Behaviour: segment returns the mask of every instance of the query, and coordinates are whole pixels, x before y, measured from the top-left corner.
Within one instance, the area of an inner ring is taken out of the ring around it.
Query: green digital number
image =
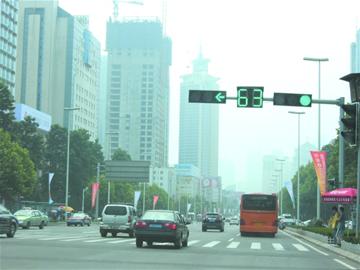
[[[238,89],[238,107],[247,107],[249,102],[248,101],[248,93],[247,89]]]
[[[253,107],[262,107],[263,105],[263,93],[262,89],[253,89]]]

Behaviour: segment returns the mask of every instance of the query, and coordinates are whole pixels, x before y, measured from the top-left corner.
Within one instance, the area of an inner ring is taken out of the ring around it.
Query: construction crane
[[[113,0],[113,14],[114,20],[117,20],[119,13],[119,5],[120,1],[122,3],[134,4],[139,5],[144,5],[143,1],[139,0]]]

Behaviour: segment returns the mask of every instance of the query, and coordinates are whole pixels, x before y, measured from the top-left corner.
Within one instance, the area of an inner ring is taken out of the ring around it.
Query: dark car
[[[73,225],[77,226],[78,225],[83,226],[85,225],[90,226],[91,222],[91,217],[84,213],[74,213],[73,215],[68,218],[67,222],[67,226]]]
[[[15,234],[18,227],[18,222],[15,216],[14,216],[2,205],[0,205],[0,234],[5,234],[10,238],[14,237]]]
[[[174,211],[164,210],[150,210],[145,212],[141,219],[136,222],[135,226],[136,246],[140,248],[143,244],[143,241],[147,242],[147,245],[151,247],[154,242],[161,242],[159,243],[169,242],[174,243],[176,248],[186,247],[188,244],[189,231],[186,225],[187,225],[183,217]]]
[[[219,232],[224,232],[224,219],[221,214],[215,213],[207,213],[202,222],[202,231],[204,232],[208,230],[209,229],[217,229],[221,231]]]

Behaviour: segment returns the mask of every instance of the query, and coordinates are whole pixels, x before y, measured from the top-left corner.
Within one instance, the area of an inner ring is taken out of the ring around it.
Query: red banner
[[[327,153],[322,151],[311,151],[310,150],[313,161],[313,162],[317,177],[318,183],[320,190],[320,194],[322,194],[326,192],[327,177],[326,170],[326,161]]]
[[[91,207],[93,208],[95,207],[96,197],[97,193],[99,189],[99,183],[93,183],[92,186],[92,200]]]
[[[154,195],[153,198],[153,209],[155,209],[155,206],[158,201],[159,197],[158,195]]]

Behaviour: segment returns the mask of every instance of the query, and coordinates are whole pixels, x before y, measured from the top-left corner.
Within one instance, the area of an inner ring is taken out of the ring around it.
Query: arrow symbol
[[[223,93],[219,92],[215,97],[218,102],[222,102],[223,99],[225,99],[225,96],[221,94]]]

